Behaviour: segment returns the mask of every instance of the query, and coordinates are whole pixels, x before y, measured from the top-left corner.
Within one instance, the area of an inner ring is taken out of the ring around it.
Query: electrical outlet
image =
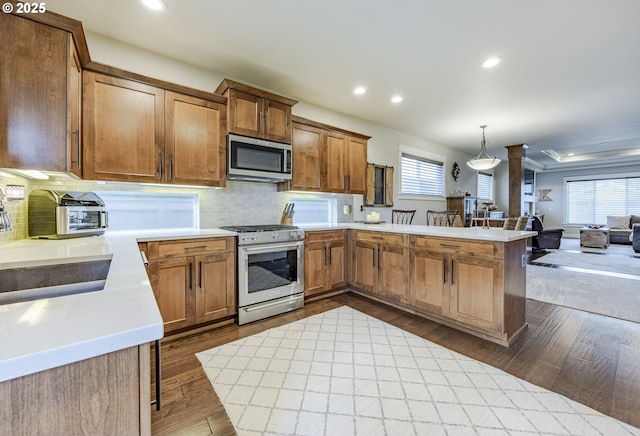
[[[522,261],[522,267],[525,267],[526,265],[526,254],[522,254],[522,258],[521,263]]]

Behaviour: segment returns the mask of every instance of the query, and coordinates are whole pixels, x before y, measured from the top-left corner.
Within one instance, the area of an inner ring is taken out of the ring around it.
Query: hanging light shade
[[[475,170],[487,170],[496,167],[501,161],[501,159],[494,157],[489,156],[486,150],[486,143],[484,130],[487,126],[482,124],[483,135],[480,152],[477,156],[470,160],[466,163],[469,167]]]

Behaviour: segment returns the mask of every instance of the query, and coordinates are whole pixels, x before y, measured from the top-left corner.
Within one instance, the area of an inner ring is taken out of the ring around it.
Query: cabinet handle
[[[350,191],[350,174],[346,176],[347,178],[347,191]]]
[[[158,162],[158,166],[159,178],[162,179],[162,152],[159,153]]]
[[[263,132],[263,113],[261,110],[259,113],[259,131],[262,132]]]
[[[267,111],[265,117],[265,123],[264,130],[265,128],[265,133],[269,133],[269,111]]]
[[[450,248],[460,248],[460,246],[458,245],[453,244],[449,244],[441,243],[440,245],[441,247]]]
[[[454,279],[454,275],[455,263],[454,259],[451,259],[451,284],[453,285],[455,284]]]
[[[331,265],[332,263],[332,253],[331,248],[330,246],[328,250],[329,258],[328,264]]]
[[[378,248],[378,268],[382,267],[381,266],[380,260],[381,256],[381,251],[379,246]]]
[[[198,271],[199,278],[198,276],[199,283],[198,287],[201,288],[202,288],[202,263],[200,260],[199,264],[198,269],[199,267],[199,273]]]
[[[168,177],[168,180],[171,181],[172,179],[172,173],[173,157],[171,153],[169,156]]]
[[[184,249],[185,251],[190,250],[201,250],[206,248],[208,246],[204,245],[199,245],[201,246],[193,246],[185,247]]]
[[[376,252],[374,248],[372,255],[372,262],[373,268],[376,268]]]
[[[189,264],[189,289],[193,289],[193,264],[191,261]]]
[[[75,161],[72,161],[72,164],[74,164],[79,168],[80,168],[79,151],[79,129],[77,129],[71,134],[75,135],[75,152],[76,154]]]
[[[446,284],[447,282],[447,263],[445,258],[442,259],[443,265],[443,283]]]

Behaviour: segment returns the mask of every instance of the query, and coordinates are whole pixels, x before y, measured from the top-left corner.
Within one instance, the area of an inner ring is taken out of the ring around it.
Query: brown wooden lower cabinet
[[[147,435],[151,435],[150,402],[150,344],[143,344],[32,374],[0,383],[0,403],[2,407],[0,423],[0,434],[5,435]]]
[[[148,274],[164,323],[166,333],[172,332],[234,315],[236,310],[235,238],[231,237],[162,241],[153,241],[140,244],[141,250],[145,251],[149,262]]]
[[[424,236],[391,234],[372,232],[353,231],[353,241],[351,286],[375,298],[503,345],[508,345],[526,328],[525,317],[526,270],[521,261],[526,249],[526,240],[503,243]],[[409,247],[402,243],[402,237],[410,240]]]
[[[305,285],[305,297],[313,296],[323,292],[339,289],[345,287],[347,283],[346,270],[347,247],[345,230],[337,230],[335,231],[318,231],[306,232],[305,237],[304,271]]]
[[[409,303],[408,284],[408,271],[409,259],[408,236],[400,234],[393,234],[377,232],[355,231],[352,235],[353,240],[352,279],[353,286],[373,293],[389,300],[402,303]]]

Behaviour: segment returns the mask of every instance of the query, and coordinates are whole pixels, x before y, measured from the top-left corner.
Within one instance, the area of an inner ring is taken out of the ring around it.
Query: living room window
[[[603,224],[607,222],[607,215],[625,216],[633,214],[640,215],[640,174],[624,177],[601,176],[589,178],[571,179],[565,178],[565,188],[566,208],[565,215],[567,224]]]
[[[477,172],[477,195],[479,198],[493,200],[493,175],[489,173],[481,172]]]
[[[444,194],[444,169],[445,165],[444,158],[433,154],[400,146],[400,178],[401,184],[399,196],[406,198],[418,198],[426,196],[435,196],[442,197]]]

